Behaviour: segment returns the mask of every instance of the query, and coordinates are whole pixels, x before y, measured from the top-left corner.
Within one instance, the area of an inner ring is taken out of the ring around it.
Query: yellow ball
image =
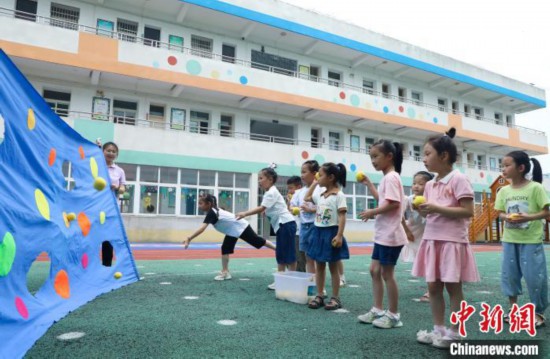
[[[296,216],[300,214],[300,208],[298,207],[293,207],[292,210],[292,214]]]
[[[101,191],[105,188],[107,184],[106,180],[101,177],[97,177],[94,182],[93,186],[96,190]]]
[[[335,237],[331,242],[331,243],[333,247],[337,247],[338,242],[337,241]]]
[[[318,180],[319,180],[320,176],[319,172],[317,172],[315,176],[315,179]]]
[[[357,182],[362,182],[365,178],[366,176],[365,175],[362,171],[358,171],[356,175],[356,178]]]
[[[426,202],[426,200],[424,196],[417,196],[413,199],[413,203],[412,201],[413,206],[417,207],[422,204]]]
[[[120,279],[122,277],[122,273],[121,272],[117,272],[114,274],[114,278],[116,279]]]
[[[512,213],[508,215],[509,220],[510,219],[514,219],[520,216],[519,215],[518,213]]]
[[[76,214],[73,212],[67,214],[67,219],[69,222],[75,220],[76,218]]]

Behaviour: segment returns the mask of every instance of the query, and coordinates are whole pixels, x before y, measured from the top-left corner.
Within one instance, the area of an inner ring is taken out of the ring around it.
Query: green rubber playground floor
[[[358,322],[356,318],[372,306],[369,268],[370,256],[362,255],[345,262],[348,286],[340,291],[344,310],[340,313],[309,309],[305,306],[275,299],[274,293],[266,288],[273,280],[275,259],[233,259],[230,264],[233,280],[218,282],[212,280],[220,265],[220,260],[138,261],[137,265],[143,280],[100,297],[72,313],[51,327],[27,354],[28,358],[290,358],[427,358],[447,357],[448,352],[416,343],[415,333],[420,329],[432,329],[429,304],[413,301],[425,292],[425,283],[410,276],[411,264],[398,263],[396,270],[400,293],[400,310],[404,326],[398,329],[382,330]],[[493,305],[507,303],[499,290],[500,252],[484,252],[475,254],[483,282],[465,285],[465,296],[469,303],[475,305],[477,311],[467,325],[468,339],[506,340],[531,339],[526,333],[510,334],[506,325],[502,334],[484,334],[479,331],[481,301]],[[78,339],[65,341],[56,338],[67,332],[84,332],[84,336]],[[550,327],[539,329],[536,339],[544,339],[548,343]],[[231,326],[218,324],[223,320],[237,322]],[[525,295],[519,299],[523,304],[528,299]],[[550,351],[546,348],[546,357],[550,356]],[[28,278],[31,287],[34,279]]]

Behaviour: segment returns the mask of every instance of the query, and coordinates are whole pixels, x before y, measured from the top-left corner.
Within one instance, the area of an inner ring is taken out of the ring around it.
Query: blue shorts
[[[332,246],[332,239],[338,234],[338,226],[324,227],[320,227],[314,226],[311,242],[311,244],[306,254],[312,259],[318,262],[334,262],[345,259],[349,259],[349,251],[346,239],[344,237],[341,248],[336,248]]]
[[[278,264],[291,264],[297,262],[296,255],[296,234],[297,226],[295,221],[291,221],[280,225],[278,230],[276,233],[276,259]]]
[[[404,246],[403,245],[394,247],[388,246],[383,245],[375,243],[371,259],[379,261],[381,265],[391,265],[395,266],[399,257],[401,251]]]
[[[311,244],[312,238],[312,236],[314,232],[314,224],[313,222],[311,223],[301,223],[300,227],[300,231],[299,238],[300,236],[299,245],[299,250],[303,252],[307,253],[308,250]]]

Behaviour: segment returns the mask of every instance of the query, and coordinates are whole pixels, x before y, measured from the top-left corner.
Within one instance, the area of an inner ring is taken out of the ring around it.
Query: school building
[[[120,149],[118,163],[126,172],[129,196],[123,197],[121,207],[130,241],[180,241],[204,220],[197,207],[198,195],[209,192],[215,194],[223,208],[235,212],[257,206],[261,197],[257,182],[257,171],[276,162],[282,191],[289,176],[299,175],[301,163],[306,160],[342,162],[348,167],[348,220],[345,233],[349,240],[369,240],[373,225],[356,219],[361,210],[376,205],[364,186],[355,183],[355,173],[361,169],[377,183],[382,176],[373,169],[368,153],[369,146],[382,137],[404,144],[403,181],[409,193],[413,173],[423,169],[422,150],[426,136],[456,127],[459,158],[456,167],[469,176],[476,192],[476,202],[499,174],[500,160],[510,150],[525,150],[531,155],[548,153],[546,133],[516,125],[514,115],[546,107],[545,90],[341,21],[275,0],[81,0],[0,0],[0,44],[58,115],[89,140],[115,141]],[[270,234],[264,218],[252,217],[250,223],[264,235]],[[73,189],[70,164],[65,165],[68,191]],[[211,230],[204,238],[209,240],[222,238]]]

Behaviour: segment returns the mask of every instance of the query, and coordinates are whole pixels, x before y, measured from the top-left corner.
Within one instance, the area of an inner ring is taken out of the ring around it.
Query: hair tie
[[[273,162],[268,166],[268,168],[273,169],[277,168],[277,164]]]

